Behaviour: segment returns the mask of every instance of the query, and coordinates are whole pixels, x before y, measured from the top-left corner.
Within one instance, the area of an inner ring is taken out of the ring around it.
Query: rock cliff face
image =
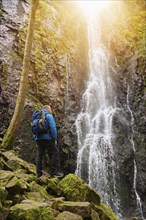
[[[36,28],[34,38],[33,47],[29,77],[29,90],[25,106],[24,117],[23,115],[21,129],[15,144],[15,149],[22,157],[30,162],[35,162],[35,145],[32,136],[31,128],[30,124],[33,111],[43,105],[48,104],[52,106],[57,124],[59,139],[59,145],[61,149],[62,159],[63,166],[64,166],[67,173],[70,171],[74,172],[76,164],[76,151],[77,147],[76,138],[76,131],[74,123],[76,118],[76,115],[79,110],[79,101],[84,83],[83,81],[86,76],[87,55],[86,54],[87,46],[85,35],[86,29],[83,18],[79,15],[79,11],[72,8],[66,3],[51,3],[47,1],[40,1],[40,3],[36,18]],[[2,22],[1,27],[2,31],[1,36],[1,73],[0,77],[1,81],[0,88],[0,111],[2,116],[0,120],[0,128],[1,136],[8,126],[13,113],[19,84],[22,62],[27,27],[28,13],[30,9],[29,1],[16,1],[13,3],[9,1],[2,1],[1,8],[1,16]],[[75,20],[78,15],[79,21]],[[30,156],[30,150],[32,153]]]
[[[62,165],[65,173],[74,172],[76,166],[77,144],[76,129],[74,124],[77,115],[80,110],[80,101],[85,85],[87,78],[87,35],[85,21],[80,12],[73,3],[58,3],[46,1],[40,1],[40,5],[37,14],[36,25],[29,77],[29,90],[25,106],[21,129],[15,144],[15,151],[24,159],[33,163],[35,162],[35,145],[32,136],[30,123],[33,110],[45,104],[50,104],[54,110],[59,136],[59,144],[61,151]],[[117,105],[121,109],[118,115],[115,116],[113,124],[114,132],[117,138],[114,144],[119,172],[120,183],[119,186],[123,207],[129,207],[125,215],[133,216],[136,215],[135,193],[133,188],[134,174],[134,159],[137,166],[136,188],[143,204],[143,212],[146,216],[146,144],[145,115],[146,109],[145,102],[146,82],[144,78],[146,73],[145,70],[146,55],[143,48],[145,44],[143,35],[145,15],[144,10],[145,4],[142,0],[140,4],[134,5],[134,10],[130,10],[130,5],[125,3],[121,8],[120,14],[115,7],[115,18],[108,12],[103,14],[101,23],[104,27],[101,32],[103,41],[111,53],[111,69],[114,70],[112,76],[115,86]],[[28,15],[30,8],[29,1],[24,0],[18,1],[2,0],[0,12],[1,22],[1,43],[0,92],[0,130],[1,136],[8,126],[13,113],[19,84],[27,25]],[[133,142],[134,142],[135,153],[133,149]],[[106,21],[110,18],[110,24]],[[69,4],[73,4],[71,8]]]
[[[115,115],[113,123],[113,128],[116,138],[113,144],[117,160],[120,184],[119,191],[124,209],[127,215],[133,215],[139,213],[136,202],[136,197],[135,188],[141,199],[144,216],[146,213],[146,168],[146,128],[145,130],[146,116],[145,114],[146,110],[145,102],[146,92],[146,84],[145,77],[146,71],[145,67],[146,61],[146,54],[144,48],[146,42],[145,29],[145,13],[146,5],[144,0],[140,4],[135,2],[132,10],[131,7],[130,2],[120,2],[113,8],[103,15],[101,23],[103,27],[102,32],[103,42],[111,53],[111,67],[113,71],[112,77],[115,85],[116,102],[119,109],[119,114]],[[110,33],[107,35],[104,33]],[[129,207],[127,211],[127,207]]]

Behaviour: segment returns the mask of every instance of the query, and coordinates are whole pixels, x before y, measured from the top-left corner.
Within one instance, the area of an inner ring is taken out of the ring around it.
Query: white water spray
[[[109,55],[106,49],[101,45],[100,40],[100,32],[98,28],[97,17],[93,16],[93,17],[88,18],[88,28],[89,50],[89,79],[85,93],[83,94],[83,98],[82,103],[83,105],[81,113],[77,116],[76,124],[78,139],[78,153],[76,174],[89,183],[90,186],[95,189],[99,192],[103,201],[113,208],[116,213],[121,217],[120,212],[120,201],[116,189],[116,177],[117,179],[116,170],[116,165],[114,156],[114,152],[112,142],[114,135],[112,129],[112,123],[114,114],[119,110],[115,107],[114,99],[115,95],[114,95],[112,87],[112,81],[110,75],[108,60],[109,60]]]
[[[136,199],[137,211],[138,216],[140,214],[143,220],[144,220],[144,218],[142,208],[142,203],[139,195],[136,188],[137,174],[137,166],[136,161],[134,157],[134,159],[133,164],[134,162],[134,172],[133,183],[133,187]],[[134,123],[134,119],[132,111],[130,107],[129,98],[129,86],[128,84],[127,93],[127,107],[131,117],[131,127],[132,131],[129,133],[131,134],[129,138],[131,143],[134,155],[134,156],[135,157],[136,151],[135,146],[133,135],[134,133],[134,127],[133,129]]]

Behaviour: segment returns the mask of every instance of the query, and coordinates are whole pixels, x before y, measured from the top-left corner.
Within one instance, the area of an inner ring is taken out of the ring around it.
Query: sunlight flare
[[[99,0],[95,1],[95,0],[88,1],[80,0],[81,1],[77,1],[81,8],[83,8],[84,11],[88,14],[92,14],[94,10],[95,11],[99,11],[102,10],[108,6],[111,2],[111,0]]]

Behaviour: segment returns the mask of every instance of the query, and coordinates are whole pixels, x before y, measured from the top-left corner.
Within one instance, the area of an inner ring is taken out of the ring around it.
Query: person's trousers
[[[57,171],[58,173],[60,163],[59,152],[58,147],[56,146],[54,141],[46,140],[47,139],[43,139],[41,140],[37,140],[37,152],[36,169],[37,175],[39,178],[42,174],[42,163],[43,157],[45,153],[46,150],[48,154],[48,155],[50,159],[51,165],[51,175],[54,175]]]

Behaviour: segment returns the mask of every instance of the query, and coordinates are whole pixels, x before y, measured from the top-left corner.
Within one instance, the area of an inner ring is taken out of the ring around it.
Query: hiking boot
[[[58,177],[56,178],[63,177],[64,174],[61,172],[57,172],[53,174],[53,177]]]

